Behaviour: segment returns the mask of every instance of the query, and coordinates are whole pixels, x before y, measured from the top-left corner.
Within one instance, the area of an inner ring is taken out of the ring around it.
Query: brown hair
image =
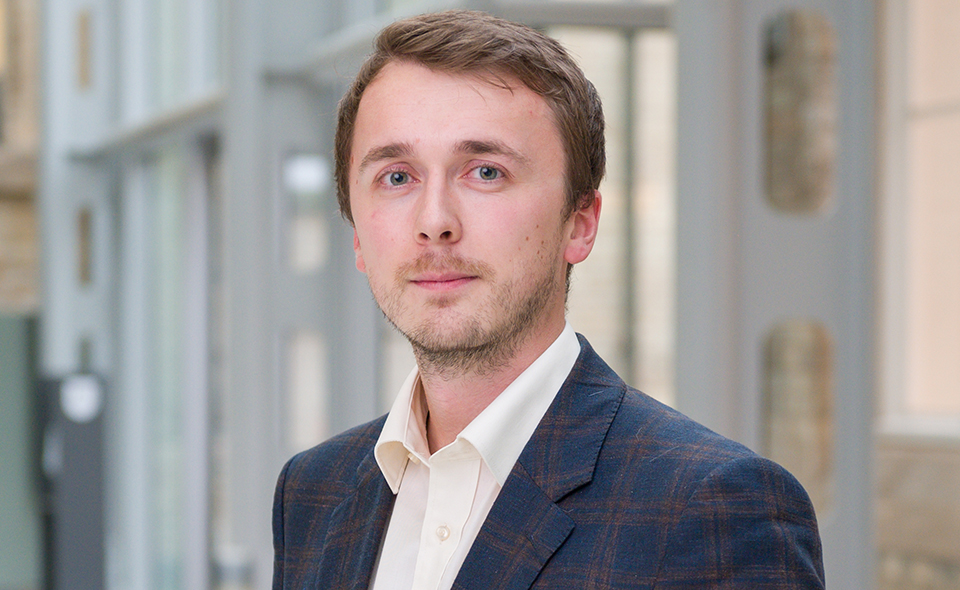
[[[553,113],[566,156],[567,195],[565,216],[591,204],[605,169],[604,122],[600,100],[594,87],[562,46],[555,40],[534,29],[480,12],[453,10],[403,19],[385,27],[376,37],[374,53],[367,58],[354,81],[340,101],[335,142],[335,172],[340,210],[345,219],[353,223],[349,197],[349,166],[355,122],[363,92],[385,66],[392,61],[408,61],[438,71],[479,75],[492,83],[508,88],[513,78],[546,100]]]

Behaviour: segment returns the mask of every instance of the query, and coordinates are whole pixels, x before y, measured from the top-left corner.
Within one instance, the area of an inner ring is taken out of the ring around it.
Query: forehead
[[[385,65],[363,92],[359,105],[353,133],[353,153],[372,136],[380,137],[402,132],[421,131],[501,134],[513,132],[548,131],[559,137],[553,110],[547,101],[514,77],[483,72],[454,73],[434,70],[413,62],[395,61]]]

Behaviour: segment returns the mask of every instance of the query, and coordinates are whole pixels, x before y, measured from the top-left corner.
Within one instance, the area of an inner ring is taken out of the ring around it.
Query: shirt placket
[[[461,441],[431,456],[427,504],[421,534],[420,550],[414,576],[413,590],[434,590],[438,588],[446,567],[461,541],[464,529],[475,498],[480,468],[480,458],[474,449]]]

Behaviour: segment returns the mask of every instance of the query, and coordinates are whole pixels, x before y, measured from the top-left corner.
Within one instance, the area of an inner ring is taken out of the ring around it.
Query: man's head
[[[412,342],[421,370],[482,373],[542,352],[563,329],[569,268],[587,258],[596,237],[601,201],[597,187],[603,170],[603,120],[595,91],[556,42],[528,28],[476,13],[459,12],[419,17],[389,26],[379,37],[378,50],[362,70],[357,82],[341,104],[337,144],[337,177],[344,214],[353,225],[357,269],[366,274],[373,294],[384,315]]]
[[[386,65],[392,62],[407,62],[417,64],[438,72],[475,75],[491,83],[508,88],[514,79],[545,99],[551,109],[564,148],[566,163],[566,215],[590,204],[605,172],[604,122],[600,100],[594,87],[559,43],[536,30],[482,13],[469,11],[448,11],[414,17],[396,22],[382,30],[375,42],[375,51],[367,60],[340,103],[335,144],[335,171],[340,209],[343,216],[353,224],[349,190],[350,155],[357,114],[364,91]]]

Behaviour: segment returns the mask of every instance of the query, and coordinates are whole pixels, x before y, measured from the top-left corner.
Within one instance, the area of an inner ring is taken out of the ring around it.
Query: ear
[[[594,191],[594,197],[590,205],[573,212],[567,222],[567,235],[568,241],[564,253],[564,260],[571,265],[584,261],[592,250],[597,235],[599,219],[602,201],[599,191]]]
[[[355,228],[354,230],[353,246],[355,253],[355,261],[356,267],[360,272],[365,273],[366,271],[365,264],[362,253],[358,234]]]

